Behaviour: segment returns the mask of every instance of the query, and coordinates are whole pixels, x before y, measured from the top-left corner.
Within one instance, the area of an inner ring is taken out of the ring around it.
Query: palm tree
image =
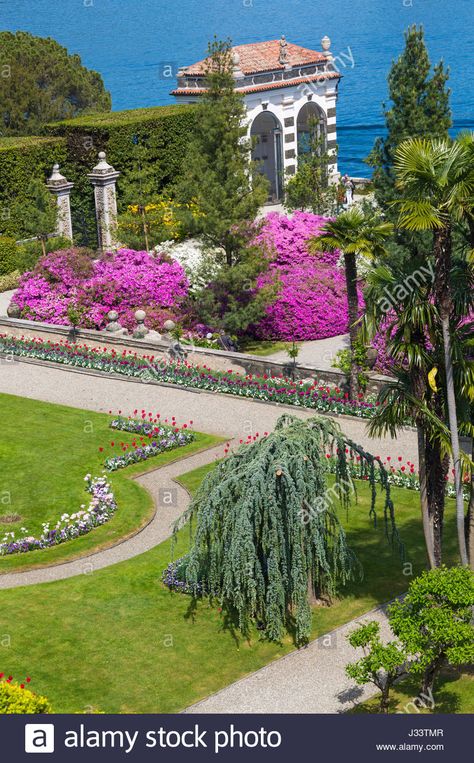
[[[357,268],[357,256],[372,257],[376,258],[385,253],[384,243],[393,231],[393,225],[373,215],[369,217],[360,209],[355,207],[343,212],[335,219],[325,224],[322,229],[323,233],[311,242],[309,250],[314,252],[324,250],[334,251],[339,250],[343,253],[345,270],[349,324],[350,348],[351,353],[350,394],[351,399],[355,399],[358,391],[358,371],[355,359],[356,340],[358,335],[359,305],[357,286],[358,279]]]
[[[442,337],[439,314],[431,298],[432,282],[414,277],[420,272],[415,266],[421,262],[408,262],[398,266],[391,264],[374,268],[367,278],[368,284],[365,292],[366,311],[362,324],[362,335],[366,340],[383,328],[385,332],[387,349],[395,364],[392,374],[396,380],[385,384],[379,396],[377,412],[369,425],[369,434],[375,437],[389,433],[393,438],[411,420],[416,427],[418,438],[418,454],[420,478],[420,499],[424,534],[430,566],[439,566],[442,561],[442,543],[445,500],[445,490],[451,452],[450,432],[446,424],[446,401],[445,390],[438,387],[430,372],[443,363]],[[453,354],[457,361],[455,383],[462,426],[469,428],[470,417],[469,388],[474,383],[474,364],[466,357],[471,328],[465,321],[473,306],[473,284],[463,277],[463,269],[457,266],[452,273],[459,318],[452,322]],[[387,293],[401,295],[388,315],[385,306]],[[411,284],[406,294],[396,288],[403,284]]]
[[[400,203],[400,226],[412,231],[433,230],[433,249],[435,274],[434,293],[435,302],[440,314],[444,351],[444,364],[446,380],[446,392],[455,476],[458,540],[462,565],[468,565],[468,559],[465,535],[464,507],[458,425],[453,370],[450,328],[450,320],[453,304],[450,282],[450,273],[452,265],[452,235],[455,222],[474,218],[474,169],[470,150],[462,141],[411,139],[400,144],[395,155],[395,168],[398,188],[404,193]]]

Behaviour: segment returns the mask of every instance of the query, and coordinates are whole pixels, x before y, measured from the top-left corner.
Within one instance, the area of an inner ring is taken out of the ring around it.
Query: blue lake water
[[[386,76],[392,60],[403,48],[403,30],[412,23],[423,24],[432,61],[442,58],[451,68],[452,107],[456,129],[474,128],[474,14],[472,0],[169,0],[6,0],[0,0],[0,29],[23,29],[38,35],[54,37],[71,51],[79,53],[86,65],[99,71],[112,95],[114,110],[170,103],[174,99],[168,94],[175,82],[168,74],[203,57],[209,40],[214,34],[221,38],[230,37],[235,44],[279,38],[284,33],[290,42],[320,50],[320,40],[326,33],[332,38],[332,50],[346,66],[340,65],[343,76],[338,107],[340,169],[356,175],[370,174],[363,161],[383,127],[382,103],[387,96]]]

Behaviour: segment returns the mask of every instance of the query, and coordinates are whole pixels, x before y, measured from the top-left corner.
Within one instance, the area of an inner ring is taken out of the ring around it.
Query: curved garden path
[[[125,380],[33,363],[11,362],[0,364],[0,392],[102,412],[122,410],[126,414],[138,407],[158,411],[164,416],[175,415],[182,423],[192,418],[194,429],[238,439],[244,438],[251,433],[270,431],[281,414],[286,411],[304,418],[311,416],[311,411],[257,402],[220,394],[202,393],[167,386],[148,385],[136,380]],[[357,656],[344,637],[360,622],[370,616],[380,622],[384,636],[390,635],[384,608],[379,608],[310,643],[306,648],[292,653],[245,677],[187,709],[187,713],[340,713],[373,694],[373,690],[355,688],[344,672],[344,666]],[[158,509],[151,523],[133,537],[113,547],[81,559],[42,569],[0,576],[0,589],[51,581],[89,573],[135,556],[153,547],[169,537],[172,523],[186,507],[189,497],[185,488],[172,481],[182,474],[223,456],[223,444],[162,467],[136,479],[151,492]],[[406,429],[397,440],[371,440],[365,435],[365,421],[339,416],[339,423],[347,435],[381,456],[403,454],[404,458],[416,462],[416,442],[414,432]],[[176,489],[174,505],[170,508],[159,505],[159,489],[170,487]]]
[[[60,580],[83,574],[90,574],[105,567],[130,559],[155,547],[170,537],[173,523],[187,507],[189,502],[189,492],[174,480],[186,471],[193,470],[223,456],[223,444],[211,448],[163,466],[135,478],[137,482],[147,489],[152,496],[156,511],[151,521],[135,535],[106,549],[82,557],[72,561],[26,571],[0,574],[0,590],[16,587]],[[163,502],[160,490],[172,491],[172,505]]]
[[[271,430],[282,413],[288,412],[303,418],[309,418],[313,412],[293,407],[258,402],[223,394],[202,392],[145,383],[136,379],[129,380],[66,368],[22,361],[4,363],[0,363],[0,391],[29,398],[102,412],[121,410],[126,416],[136,408],[159,411],[164,418],[174,415],[181,424],[192,419],[195,430],[216,434],[238,441],[250,434],[263,433]],[[133,557],[155,546],[170,536],[172,523],[185,508],[188,498],[187,492],[172,481],[178,476],[223,456],[222,446],[182,459],[137,478],[152,494],[157,510],[154,519],[136,535],[114,546],[77,560],[35,570],[0,575],[0,589],[62,579],[90,572]],[[397,440],[371,440],[366,434],[364,420],[343,416],[337,418],[345,433],[372,452],[383,457],[401,454],[416,463],[416,438],[413,430],[405,430]],[[159,490],[171,485],[176,491],[176,506],[166,508],[159,505]]]

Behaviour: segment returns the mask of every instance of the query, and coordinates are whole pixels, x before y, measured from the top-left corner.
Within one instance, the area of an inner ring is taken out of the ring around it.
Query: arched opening
[[[283,169],[282,146],[282,127],[275,115],[267,111],[262,111],[254,120],[251,127],[251,136],[255,144],[252,153],[252,159],[259,163],[261,173],[267,177],[270,183],[269,201],[276,202],[282,198],[282,177]]]
[[[299,161],[304,160],[304,157],[311,152],[311,146],[315,138],[320,144],[320,150],[324,153],[326,146],[326,121],[324,112],[320,109],[316,103],[309,101],[300,109],[297,118],[297,139],[298,155]]]

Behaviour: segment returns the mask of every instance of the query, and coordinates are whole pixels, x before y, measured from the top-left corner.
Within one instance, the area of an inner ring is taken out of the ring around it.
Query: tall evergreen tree
[[[56,201],[42,180],[36,178],[31,180],[28,187],[28,200],[24,202],[18,202],[14,205],[13,212],[18,219],[22,221],[22,229],[29,235],[36,238],[40,241],[43,255],[46,255],[46,243],[49,237],[55,233],[57,227],[58,213],[58,209]]]
[[[76,54],[70,55],[67,50],[53,39],[37,37],[22,31],[14,33],[3,31],[0,36],[0,136],[6,136],[38,134],[44,124],[54,121],[74,117],[87,111],[109,111],[111,107],[111,96],[105,89],[101,75],[83,66],[80,57]]]
[[[384,103],[384,113],[387,130],[387,137],[377,139],[373,149],[367,160],[374,169],[373,178],[376,200],[395,223],[398,211],[387,205],[401,196],[395,187],[394,156],[397,148],[403,140],[414,137],[446,138],[452,123],[449,101],[451,91],[446,88],[449,72],[441,61],[432,69],[424,38],[424,32],[422,27],[411,26],[405,33],[405,49],[397,60],[393,62],[388,78],[390,105],[388,109]]]
[[[232,50],[230,41],[214,41],[209,45],[205,77],[206,91],[199,103],[195,132],[190,142],[184,164],[186,171],[177,185],[176,192],[178,200],[185,204],[196,204],[200,213],[199,217],[194,218],[188,213],[186,223],[191,230],[202,235],[205,241],[224,252],[227,267],[234,264],[236,254],[248,241],[248,230],[247,221],[253,221],[259,209],[268,197],[268,182],[258,171],[258,164],[251,159],[252,143],[247,137],[246,114],[243,98],[234,88]]]

